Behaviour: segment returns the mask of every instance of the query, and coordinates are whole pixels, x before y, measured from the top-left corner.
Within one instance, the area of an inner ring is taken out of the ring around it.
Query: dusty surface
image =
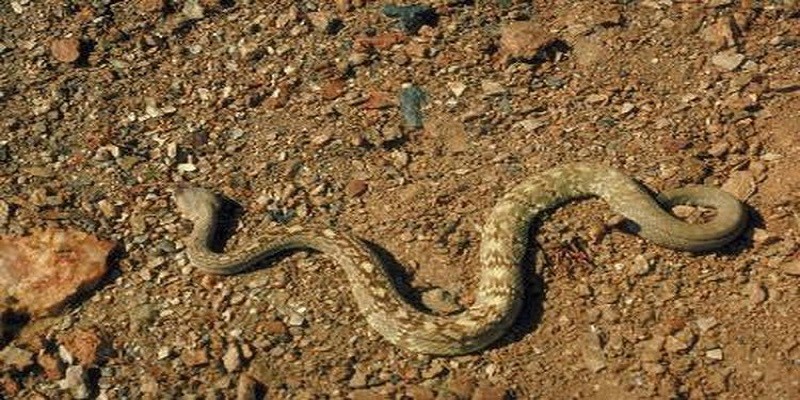
[[[800,266],[798,262],[800,195],[800,68],[800,22],[795,1],[711,1],[707,6],[675,1],[587,2],[433,2],[438,22],[406,34],[373,3],[344,10],[329,2],[174,1],[68,2],[14,0],[0,4],[0,234],[18,235],[49,226],[78,228],[121,245],[106,281],[56,318],[27,322],[11,317],[10,343],[0,355],[0,389],[6,397],[233,398],[254,393],[272,398],[671,398],[795,398],[800,389]],[[718,253],[695,255],[668,251],[616,230],[599,236],[612,215],[600,201],[588,201],[567,206],[548,216],[534,235],[542,250],[523,267],[531,271],[529,307],[504,341],[476,355],[431,359],[392,347],[370,330],[353,306],[344,276],[323,255],[296,253],[253,272],[232,277],[207,277],[189,267],[179,241],[191,228],[177,217],[169,195],[176,184],[189,183],[215,188],[241,204],[228,225],[237,232],[227,245],[236,246],[269,225],[315,223],[350,229],[381,247],[404,266],[406,282],[417,292],[440,286],[438,309],[469,304],[476,279],[480,226],[498,195],[526,176],[567,161],[598,161],[624,169],[656,191],[689,183],[723,186],[749,204],[754,222],[744,237]],[[408,83],[427,93],[423,129],[407,129],[397,97]]]

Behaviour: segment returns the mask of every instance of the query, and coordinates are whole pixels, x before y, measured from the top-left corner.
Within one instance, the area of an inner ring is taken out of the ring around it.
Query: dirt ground
[[[381,2],[208,0],[74,1],[10,0],[0,5],[0,206],[0,234],[23,235],[47,226],[79,229],[119,244],[108,277],[57,316],[20,323],[7,346],[35,356],[21,367],[0,363],[0,388],[6,398],[357,398],[449,399],[542,398],[726,398],[797,399],[800,395],[800,171],[800,8],[796,1],[510,1],[431,1],[422,27],[386,16]],[[620,168],[656,192],[696,182],[724,188],[748,204],[752,222],[742,237],[718,252],[692,254],[667,250],[614,228],[602,235],[614,214],[598,199],[574,203],[545,216],[532,234],[539,250],[523,268],[530,272],[527,305],[509,334],[491,348],[472,355],[448,358],[419,355],[394,347],[369,328],[354,305],[345,276],[325,255],[307,252],[289,254],[254,271],[230,277],[207,276],[189,265],[181,241],[192,229],[177,213],[170,195],[177,185],[189,183],[214,189],[239,203],[230,210],[228,248],[238,247],[267,227],[312,223],[353,230],[402,265],[400,277],[435,310],[457,309],[470,304],[476,283],[481,226],[499,195],[529,175],[572,161],[592,161]],[[423,91],[422,127],[416,127],[400,94],[410,87]]]

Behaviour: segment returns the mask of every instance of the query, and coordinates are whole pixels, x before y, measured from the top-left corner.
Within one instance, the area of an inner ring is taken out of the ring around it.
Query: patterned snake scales
[[[175,193],[176,203],[182,215],[194,223],[193,232],[186,242],[187,254],[194,266],[206,272],[216,274],[235,274],[266,258],[294,249],[312,249],[326,254],[345,270],[356,303],[370,326],[395,345],[416,352],[445,355],[455,355],[473,352],[486,347],[505,333],[519,313],[523,300],[523,281],[520,263],[526,250],[530,221],[540,213],[573,199],[596,196],[608,202],[613,210],[627,218],[637,234],[664,247],[689,251],[705,251],[723,246],[740,234],[747,223],[747,214],[742,204],[731,195],[711,187],[691,186],[662,193],[656,201],[635,181],[617,170],[602,165],[574,164],[549,170],[526,180],[507,192],[494,207],[483,229],[479,255],[481,265],[479,282],[474,302],[468,309],[454,315],[438,316],[423,312],[410,305],[396,289],[381,260],[355,236],[326,229],[289,229],[281,236],[260,237],[244,248],[224,253],[213,253],[209,247],[214,235],[220,201],[212,192],[198,188],[180,188]],[[677,204],[684,204],[716,208],[718,214],[709,222],[698,224],[685,223],[663,210]]]

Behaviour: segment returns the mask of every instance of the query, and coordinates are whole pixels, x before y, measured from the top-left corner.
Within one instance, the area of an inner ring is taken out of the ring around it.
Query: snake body
[[[215,274],[235,274],[264,259],[292,249],[312,249],[324,253],[344,269],[357,305],[370,326],[395,345],[416,352],[445,355],[470,353],[486,347],[505,333],[519,313],[523,299],[523,282],[520,264],[526,250],[530,223],[538,214],[574,199],[595,196],[607,201],[613,210],[628,219],[637,234],[664,247],[689,251],[705,251],[723,246],[740,234],[747,222],[747,215],[742,204],[732,196],[720,190],[704,186],[691,186],[663,193],[655,199],[635,181],[616,169],[594,164],[571,164],[549,170],[527,179],[510,190],[497,202],[483,228],[479,255],[481,266],[475,301],[469,308],[457,314],[445,316],[431,315],[410,305],[396,289],[381,260],[355,236],[345,232],[326,229],[302,228],[288,229],[284,234],[259,237],[243,248],[223,253],[210,251],[220,201],[213,192],[199,188],[183,188],[176,191],[176,204],[183,215],[194,223],[192,234],[185,242],[189,259],[199,270]],[[716,208],[717,214],[711,221],[700,224],[690,224],[675,218],[663,208],[678,204],[685,204]]]

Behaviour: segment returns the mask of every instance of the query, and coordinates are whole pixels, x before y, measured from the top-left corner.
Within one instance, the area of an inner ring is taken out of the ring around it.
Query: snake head
[[[176,189],[174,194],[175,202],[180,213],[186,218],[192,221],[197,221],[212,220],[221,204],[219,197],[212,192],[203,188],[193,187],[180,187]]]

